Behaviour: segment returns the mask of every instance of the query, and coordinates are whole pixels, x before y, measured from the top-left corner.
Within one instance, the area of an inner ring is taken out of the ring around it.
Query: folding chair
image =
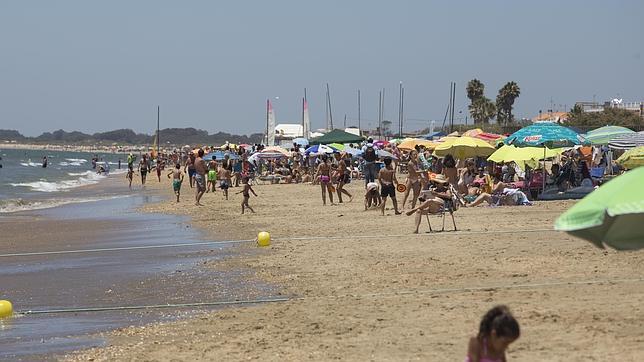
[[[442,216],[442,227],[441,232],[445,230],[445,223],[446,213],[449,213],[452,219],[454,229],[452,230],[457,232],[457,227],[455,222],[454,213],[460,205],[465,205],[465,202],[458,193],[454,186],[450,184],[449,187],[452,197],[450,200],[446,200],[444,205],[439,212],[430,215],[437,215]],[[430,232],[434,232],[433,231],[429,217],[430,213],[425,214],[430,231]]]

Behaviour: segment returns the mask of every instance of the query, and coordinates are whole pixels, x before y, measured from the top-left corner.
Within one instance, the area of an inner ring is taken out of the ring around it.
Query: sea
[[[137,180],[130,190],[125,179],[126,154],[95,154],[111,168],[109,174],[99,174],[91,167],[94,153],[5,149],[0,151],[0,287],[0,299],[10,300],[16,312],[13,317],[0,318],[0,361],[32,361],[55,360],[68,353],[86,348],[105,346],[108,342],[104,333],[124,327],[191,317],[205,308],[177,308],[121,310],[121,307],[212,302],[274,297],[277,289],[257,279],[254,271],[245,268],[231,269],[206,267],[225,259],[256,252],[254,248],[235,248],[233,244],[221,243],[194,247],[195,242],[217,241],[193,228],[188,218],[176,215],[143,213],[138,210],[147,203],[171,201],[172,192],[168,183],[167,192],[143,188]],[[66,313],[54,312],[61,309],[100,309],[105,307],[114,308],[108,311],[93,311]],[[44,169],[41,161],[45,155],[50,162]],[[47,312],[42,314],[24,314],[34,310]],[[148,182],[158,182],[154,173]],[[117,247],[122,251],[100,251]],[[16,229],[13,225],[24,225]]]
[[[122,154],[38,150],[0,149],[0,166],[0,214],[22,211],[48,208],[66,204],[101,200],[120,196],[103,192],[99,195],[78,190],[84,186],[97,184],[102,180],[106,179],[107,175],[98,173],[92,166],[92,158],[97,157],[100,163],[106,164],[109,169],[109,175],[125,174],[127,166],[126,155]],[[48,167],[42,167],[45,155],[48,159]],[[119,170],[119,159],[122,163]]]

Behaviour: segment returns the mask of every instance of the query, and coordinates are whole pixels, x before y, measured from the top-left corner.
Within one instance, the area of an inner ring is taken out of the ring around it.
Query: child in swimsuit
[[[167,176],[169,179],[172,175],[172,182],[173,190],[176,196],[176,202],[179,203],[181,185],[184,178],[183,174],[181,171],[181,167],[179,163],[175,164],[175,169],[170,172]]]
[[[244,214],[245,208],[248,208],[252,213],[256,212],[250,207],[248,202],[250,197],[250,195],[251,191],[257,198],[257,195],[252,188],[249,183],[249,181],[248,177],[244,177],[242,180],[243,185],[243,189],[236,194],[243,193],[243,199],[241,205],[241,214]]]
[[[468,354],[465,360],[467,362],[506,362],[505,352],[508,346],[519,338],[520,334],[520,328],[518,322],[512,315],[507,307],[503,305],[499,305],[489,310],[483,317],[480,323],[479,331],[477,336],[471,338],[468,347]]]

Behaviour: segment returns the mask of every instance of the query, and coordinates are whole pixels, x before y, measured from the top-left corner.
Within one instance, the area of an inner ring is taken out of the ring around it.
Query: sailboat
[[[266,142],[266,146],[275,146],[275,129],[276,125],[275,114],[271,103],[269,99],[267,99],[267,109]]]
[[[310,136],[310,119],[309,115],[308,104],[305,96],[303,99],[303,121],[302,119],[303,127],[303,138],[307,139],[308,140]]]

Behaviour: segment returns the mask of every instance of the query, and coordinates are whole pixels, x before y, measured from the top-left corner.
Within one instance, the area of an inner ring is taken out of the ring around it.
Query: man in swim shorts
[[[217,170],[218,166],[216,160],[216,156],[212,156],[211,160],[208,164],[207,188],[206,192],[211,192],[209,191],[215,192],[215,189],[217,177]]]
[[[202,197],[206,190],[206,177],[207,167],[206,163],[203,159],[204,153],[203,149],[199,149],[194,163],[195,173],[194,177],[195,183],[196,192],[195,201],[196,199],[195,205],[200,206],[204,206],[200,202],[201,197]]]
[[[230,186],[230,180],[231,174],[229,170],[222,164],[219,169],[218,175],[220,179],[220,187],[223,192],[224,195],[226,200],[228,200],[228,189]]]

